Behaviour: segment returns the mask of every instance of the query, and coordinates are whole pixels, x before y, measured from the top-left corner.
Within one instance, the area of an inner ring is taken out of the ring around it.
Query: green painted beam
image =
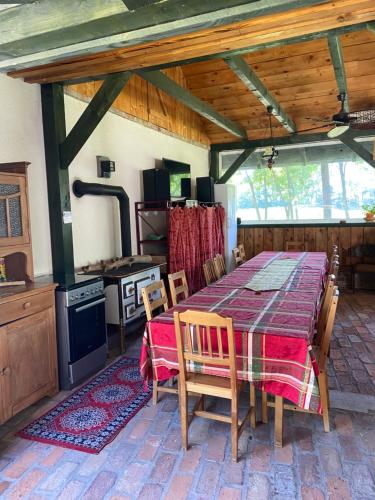
[[[161,0],[122,0],[125,6],[130,10],[135,10],[145,6],[151,5],[160,1]]]
[[[355,134],[350,130],[338,138],[340,141],[355,153],[372,167],[375,168],[375,161],[371,153],[359,143],[355,141]],[[373,134],[375,135],[375,131],[373,130]]]
[[[208,104],[201,100],[179,85],[176,82],[160,71],[150,71],[152,72],[138,70],[135,73],[178,101],[210,121],[234,135],[239,137],[246,138],[247,136],[246,130],[241,126],[234,122],[224,117]]]
[[[277,146],[290,145],[294,145],[319,142],[332,142],[332,139],[329,140],[326,133],[317,133],[313,134],[296,134],[283,137],[279,137],[256,140],[243,140],[235,142],[221,143],[211,144],[211,151],[226,151],[248,149],[253,147],[258,148],[262,148],[273,145]],[[375,137],[375,130],[359,130],[358,133],[353,134],[354,137]]]
[[[217,182],[219,184],[225,184],[235,173],[243,164],[250,156],[256,149],[255,147],[249,149],[245,149],[234,161],[229,167],[223,175]]]
[[[52,2],[48,0],[41,0],[35,3],[0,12],[0,71],[10,71],[53,62],[73,56],[144,43],[194,31],[301,7],[320,4],[323,0],[259,0],[255,1],[241,0],[192,0],[185,2],[178,0],[164,0],[127,12],[122,0],[109,0],[103,3],[96,0],[80,0],[78,11],[76,1]],[[123,9],[119,12],[95,14],[100,5],[102,10],[107,7],[107,2],[115,9]]]
[[[178,61],[157,65],[147,68],[149,70],[158,70],[206,61],[241,55],[275,47],[292,45],[298,43],[316,40],[318,39],[325,38],[330,34],[339,36],[344,34],[363,30],[368,28],[368,24],[364,23],[326,30],[309,34],[276,41],[259,44],[253,46],[216,53]],[[93,81],[103,80],[107,75],[98,75],[91,77],[85,77],[67,80],[59,83],[66,85],[71,85]]]
[[[64,223],[63,213],[71,213],[69,171],[61,168],[61,162],[59,146],[65,138],[66,131],[65,124],[64,99],[63,88],[57,84],[47,84],[41,86],[41,98],[45,153],[48,194],[49,213],[52,259],[54,278],[59,281],[64,275],[74,274],[74,261],[72,231],[72,226],[71,222]]]
[[[375,22],[370,22],[372,23],[367,23],[366,26],[366,28],[370,31],[375,34]]]
[[[253,70],[240,56],[235,56],[230,58],[226,58],[225,61],[232,70],[245,85],[259,100],[266,108],[270,106],[272,107],[272,113],[279,122],[291,133],[296,132],[296,126],[294,122],[277,101],[270,93],[266,87]]]
[[[329,35],[327,39],[331,58],[335,74],[336,81],[339,94],[345,93],[346,97],[344,104],[344,110],[349,113],[349,108],[348,91],[346,77],[344,60],[342,48],[340,40],[338,36],[334,35]]]
[[[67,169],[73,160],[109,109],[124,87],[131,77],[133,73],[127,72],[108,76],[100,88],[92,99],[83,113],[66,138],[62,143],[60,147],[61,161],[61,168]]]
[[[217,182],[219,178],[219,151],[217,151],[210,149],[209,158],[209,174],[214,180],[214,182]]]

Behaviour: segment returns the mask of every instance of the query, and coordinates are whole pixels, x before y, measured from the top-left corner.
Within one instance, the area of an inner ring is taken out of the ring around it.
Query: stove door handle
[[[95,306],[101,303],[105,302],[106,299],[105,298],[101,298],[101,299],[95,301],[80,307],[76,308],[75,311],[77,313]]]

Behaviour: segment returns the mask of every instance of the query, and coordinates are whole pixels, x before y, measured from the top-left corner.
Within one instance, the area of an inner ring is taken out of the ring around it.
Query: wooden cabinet
[[[25,287],[22,293],[0,297],[0,352],[0,425],[23,409],[45,396],[55,394],[58,390],[57,361],[54,296],[54,285],[37,285],[33,284]]]
[[[12,281],[24,280],[29,281],[33,281],[33,270],[30,229],[30,222],[28,204],[27,179],[27,172],[28,162],[17,162],[13,163],[0,163],[0,257],[4,258],[7,280]]]

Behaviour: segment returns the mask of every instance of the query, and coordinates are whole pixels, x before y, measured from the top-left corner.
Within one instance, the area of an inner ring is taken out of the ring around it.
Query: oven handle
[[[80,312],[84,310],[88,309],[97,305],[101,303],[105,302],[106,299],[104,298],[102,298],[98,300],[85,305],[77,308],[75,311],[76,312]]]

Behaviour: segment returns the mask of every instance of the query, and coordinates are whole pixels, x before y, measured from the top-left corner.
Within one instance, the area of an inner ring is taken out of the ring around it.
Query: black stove
[[[59,283],[57,290],[67,291],[75,289],[91,283],[98,283],[102,282],[102,277],[95,273],[90,273],[90,277],[83,274],[54,275],[54,280]]]
[[[104,271],[106,270],[99,270],[89,271],[85,272],[85,275],[92,275],[114,277],[130,276],[130,275],[153,268],[155,267],[155,263],[134,263],[130,265],[125,265],[115,269]]]

